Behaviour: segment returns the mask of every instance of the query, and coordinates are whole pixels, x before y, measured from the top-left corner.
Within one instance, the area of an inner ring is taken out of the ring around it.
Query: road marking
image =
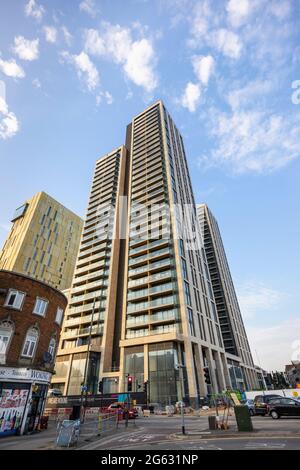
[[[285,447],[287,445],[284,443],[271,443],[253,442],[249,442],[243,447],[248,449],[253,448],[265,448],[272,449],[270,448],[277,449],[281,449]]]

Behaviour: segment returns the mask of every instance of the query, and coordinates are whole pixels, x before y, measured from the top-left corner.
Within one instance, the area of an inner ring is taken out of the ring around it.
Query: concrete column
[[[212,385],[213,393],[218,393],[218,384],[216,375],[215,371],[214,362],[212,351],[211,349],[207,349],[206,357],[208,362],[210,374],[212,382]]]
[[[195,406],[195,404],[197,401],[197,391],[195,375],[194,364],[193,359],[193,355],[191,343],[190,341],[185,341],[184,345],[185,347],[185,353],[186,365],[185,363],[186,368],[188,385],[189,395],[191,402],[191,406]]]
[[[68,395],[67,394],[69,383],[72,367],[73,358],[73,354],[70,354],[69,357],[69,362],[68,369],[67,373],[66,378],[64,389],[64,395]]]
[[[119,382],[118,386],[119,390],[119,393],[123,393],[125,390],[125,348],[123,347],[121,347],[120,354],[120,367]]]
[[[218,376],[219,381],[221,389],[220,391],[226,390],[226,386],[224,374],[223,370],[223,366],[219,351],[215,351],[217,352],[214,352],[214,357],[216,364],[216,369]]]
[[[232,386],[229,372],[225,355],[222,352],[220,355],[223,367],[223,371],[225,380],[226,388],[232,388]]]
[[[149,346],[150,345],[146,344],[144,346],[144,382],[148,380],[149,380],[149,359],[148,361],[149,355]]]

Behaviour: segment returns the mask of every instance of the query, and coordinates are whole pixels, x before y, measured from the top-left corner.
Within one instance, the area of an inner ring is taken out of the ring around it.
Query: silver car
[[[252,417],[253,416],[255,415],[255,411],[254,400],[252,399],[245,399],[247,400],[242,400],[241,403],[242,405],[246,405],[248,407],[249,413]]]

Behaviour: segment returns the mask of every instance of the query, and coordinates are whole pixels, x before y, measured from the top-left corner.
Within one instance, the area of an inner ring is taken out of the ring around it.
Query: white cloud
[[[146,91],[151,92],[157,87],[157,78],[154,71],[156,60],[155,54],[152,43],[149,39],[143,38],[137,40],[133,40],[131,30],[127,28],[123,28],[118,25],[112,25],[105,23],[102,35],[96,30],[90,29],[85,32],[85,49],[88,53],[99,56],[104,56],[112,60],[116,63],[122,65],[125,75],[138,86],[142,86]]]
[[[254,360],[257,364],[256,350],[257,351],[262,367],[267,370],[283,370],[285,365],[291,362],[295,349],[296,342],[300,340],[300,318],[286,319],[280,323],[266,327],[257,327],[247,326],[247,333],[250,345],[254,354]]]
[[[41,88],[41,83],[39,79],[37,78],[35,78],[32,82],[33,86],[36,88]]]
[[[14,59],[8,60],[10,61],[5,61],[0,58],[0,71],[6,75],[6,76],[16,78],[23,78],[25,77],[25,73],[22,67],[18,65]]]
[[[65,60],[75,66],[78,76],[83,80],[87,87],[89,91],[95,90],[99,84],[100,79],[98,71],[86,52],[82,51],[79,55],[73,55],[65,51],[61,52],[61,59]]]
[[[55,27],[51,26],[44,26],[43,28],[45,36],[46,41],[50,43],[56,43],[57,39],[57,30]]]
[[[196,41],[202,40],[207,35],[209,31],[211,26],[211,22],[213,21],[213,16],[211,11],[210,4],[208,0],[204,0],[203,2],[198,2],[193,10],[192,18],[191,31],[193,36]]]
[[[234,173],[243,173],[247,172],[266,173],[280,169],[299,156],[300,150],[300,128],[298,115],[291,115],[287,117],[278,114],[257,110],[234,110],[230,113],[220,112],[214,109],[211,110],[210,131],[215,141],[216,145],[211,152],[210,156],[201,158],[199,163],[208,166],[224,166],[228,168]]]
[[[242,49],[242,43],[238,35],[235,33],[226,29],[222,28],[217,30],[212,33],[212,38],[211,40],[213,45],[221,52],[226,56],[232,58],[237,59],[240,57]]]
[[[5,102],[6,100],[6,85],[4,81],[0,80],[0,96]]]
[[[25,6],[25,12],[26,16],[30,16],[34,18],[39,21],[41,21],[45,13],[45,10],[43,6],[38,4],[35,0],[29,0],[27,4]]]
[[[283,0],[275,1],[277,0],[273,0],[269,2],[269,8],[272,14],[280,20],[284,20],[285,19],[290,15],[291,11],[291,4],[289,0]]]
[[[93,29],[87,29],[85,33],[85,51],[93,55],[97,55],[101,56],[106,54],[106,44],[104,39],[100,36],[98,31]]]
[[[110,105],[112,104],[114,100],[113,101],[113,96],[107,91],[103,92],[100,92],[96,97],[96,103],[98,107],[102,101],[103,97],[104,98],[107,104]]]
[[[194,71],[198,79],[202,84],[207,85],[209,81],[210,77],[213,72],[215,64],[213,57],[210,55],[206,56],[194,56],[192,60]]]
[[[63,25],[61,29],[62,29],[63,34],[65,41],[68,46],[70,46],[72,41],[73,36],[72,35],[67,28],[67,27]]]
[[[241,107],[255,104],[258,99],[261,103],[262,98],[266,96],[274,89],[275,85],[275,81],[267,80],[261,80],[259,79],[252,81],[243,87],[230,91],[227,97],[227,100],[233,110]]]
[[[5,140],[12,137],[18,132],[19,128],[19,124],[17,119],[14,113],[10,111],[9,112],[8,106],[4,98],[0,97],[0,138],[4,140]]]
[[[282,300],[286,298],[285,294],[270,287],[265,285],[264,283],[256,282],[251,281],[237,287],[238,297],[241,311],[243,318],[252,319],[256,317],[260,317],[263,312],[268,311],[272,311],[279,308]]]
[[[200,100],[201,92],[200,86],[199,84],[195,84],[191,82],[189,82],[186,86],[185,90],[180,100],[181,105],[186,108],[191,112],[195,112]]]
[[[248,16],[250,12],[250,4],[249,0],[229,0],[228,5],[227,3],[226,9],[228,14],[228,18],[230,23],[233,27],[238,27],[245,23],[247,20]]]
[[[80,3],[79,7],[80,11],[82,11],[94,18],[96,16],[97,12],[97,9],[96,11],[94,0],[84,0]]]
[[[32,61],[37,59],[39,55],[39,39],[32,40],[28,40],[26,39],[22,36],[18,36],[14,38],[14,44],[15,44],[13,48],[14,53],[21,59],[28,61]]]
[[[153,70],[151,65],[154,60],[154,51],[151,43],[146,39],[142,39],[132,43],[130,51],[124,66],[124,70],[127,75],[136,85],[144,87],[149,92],[153,90],[157,86],[157,81]]]

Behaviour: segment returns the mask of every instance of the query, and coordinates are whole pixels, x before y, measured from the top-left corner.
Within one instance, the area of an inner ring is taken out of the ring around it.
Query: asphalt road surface
[[[136,420],[136,425],[130,419],[128,429],[124,430],[124,422],[120,430],[104,437],[89,439],[88,427],[82,430],[80,443],[78,450],[144,450],[217,450],[234,449],[263,450],[276,449],[281,450],[300,449],[300,419],[288,418],[282,418],[278,420],[273,420],[269,417],[256,417],[252,418],[253,425],[256,432],[250,437],[241,433],[233,437],[212,437],[207,433],[208,423],[208,416],[197,417],[185,416],[185,424],[187,435],[183,440],[180,435],[181,429],[181,416],[170,417],[152,415],[148,418],[140,418]],[[53,422],[48,430],[36,434],[17,437],[7,437],[0,440],[0,450],[38,449],[42,450],[54,447],[56,432]],[[228,433],[232,435],[235,429],[235,420],[232,416],[229,421],[230,427]],[[267,437],[261,433],[268,433]],[[198,434],[202,431],[202,437]]]
[[[130,429],[125,433],[113,436],[109,436],[100,440],[83,446],[82,450],[96,449],[117,450],[137,450],[211,450],[242,449],[255,450],[259,449],[263,450],[274,449],[281,450],[300,449],[300,437],[294,437],[295,434],[300,432],[300,419],[294,419],[288,418],[275,421],[268,417],[254,417],[252,420],[254,428],[264,432],[272,433],[273,437],[265,437],[254,434],[252,438],[239,436],[230,438],[207,438],[194,435],[197,432],[207,430],[207,418],[185,417],[185,423],[186,429],[189,434],[183,440],[179,438],[175,438],[175,434],[181,432],[181,421],[180,417],[151,416],[150,418],[142,418],[137,420],[138,426],[136,431]],[[234,422],[232,419],[232,426]]]

